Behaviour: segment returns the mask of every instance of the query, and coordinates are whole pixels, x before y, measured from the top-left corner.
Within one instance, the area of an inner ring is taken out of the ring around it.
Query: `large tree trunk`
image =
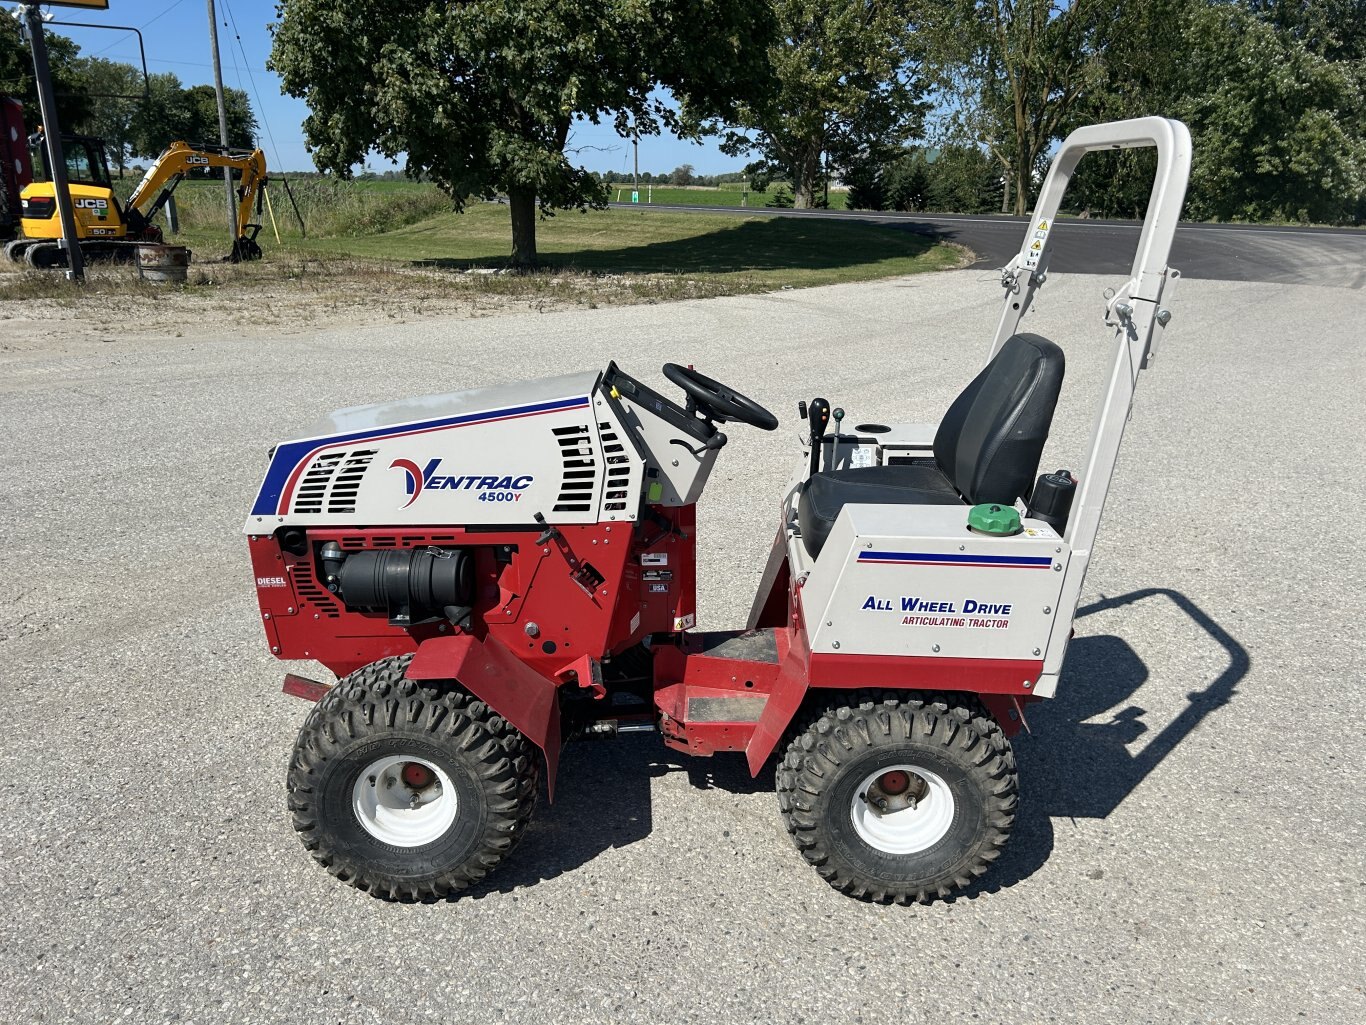
[[[815,207],[816,195],[821,176],[821,146],[814,145],[803,152],[793,165],[794,181],[794,208],[807,209]]]
[[[1029,203],[1031,198],[1033,182],[1034,156],[1033,152],[1024,153],[1022,149],[1014,175],[1015,183],[1015,214],[1024,216],[1030,212]]]
[[[508,188],[508,194],[511,217],[513,244],[511,261],[513,266],[519,269],[530,269],[537,266],[536,229],[537,207],[535,189],[528,187]]]

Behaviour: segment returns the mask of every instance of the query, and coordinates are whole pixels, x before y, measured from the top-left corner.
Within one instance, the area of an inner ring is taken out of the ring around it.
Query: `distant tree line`
[[[940,152],[876,139],[842,165],[854,205],[880,209],[1027,212],[1036,197],[1052,149],[1069,131],[1086,124],[1156,114],[1180,118],[1192,129],[1195,159],[1185,213],[1191,219],[1366,223],[1366,0],[1069,0],[942,0],[922,7],[923,78],[946,101],[935,134],[947,143]],[[1150,149],[1093,155],[1082,163],[1067,198],[1073,212],[1110,217],[1142,217],[1152,182],[1155,156]]]
[[[71,39],[49,32],[47,38],[59,116],[65,132],[97,136],[106,140],[112,171],[121,176],[137,158],[154,159],[170,142],[179,139],[194,143],[218,144],[219,130],[215,90],[206,84],[184,87],[175,74],[154,74],[145,79],[141,69],[127,63],[79,55],[79,48]],[[28,126],[35,130],[40,119],[30,53],[7,18],[8,25],[0,25],[0,91],[24,102]],[[225,90],[229,145],[251,149],[259,126],[247,96],[242,90],[229,88]]]
[[[638,179],[640,183],[653,185],[714,188],[723,185],[745,181],[748,176],[741,171],[713,175],[697,174],[692,164],[683,164],[668,172],[641,171]],[[628,185],[634,181],[633,172],[606,171],[608,172],[591,172],[594,178],[606,185]]]
[[[309,103],[305,135],[318,167],[345,176],[375,150],[450,193],[458,209],[468,198],[505,194],[510,202],[513,264],[536,264],[535,222],[557,210],[602,207],[627,173],[589,173],[570,144],[575,120],[611,123],[624,141],[671,131],[685,138],[715,137],[755,185],[787,181],[796,207],[820,206],[831,181],[844,180],[858,204],[875,208],[1028,211],[1051,154],[1066,133],[1083,124],[1153,114],[1182,118],[1192,130],[1196,156],[1185,216],[1199,219],[1366,222],[1366,0],[741,0],[407,0],[374,20],[371,0],[280,0],[270,65],[281,74],[285,90]],[[1141,215],[1151,180],[1151,152],[1134,151],[1088,157],[1069,196],[1078,213]],[[639,178],[645,184],[714,181],[681,168]]]

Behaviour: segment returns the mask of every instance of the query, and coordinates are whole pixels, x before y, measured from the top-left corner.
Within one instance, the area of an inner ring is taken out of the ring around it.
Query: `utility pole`
[[[207,0],[207,5],[212,53],[212,59],[217,105],[221,144],[225,151],[229,144],[225,99],[222,77],[214,0]],[[231,170],[225,166],[223,172],[226,191],[229,238],[232,252],[235,260],[238,252],[237,207],[236,198],[232,182]]]
[[[56,106],[52,86],[41,12],[37,3],[27,3],[17,9],[32,51],[47,158],[49,176],[53,184],[63,235],[60,245],[67,253],[67,279],[78,282],[84,282],[84,262],[78,239]]]

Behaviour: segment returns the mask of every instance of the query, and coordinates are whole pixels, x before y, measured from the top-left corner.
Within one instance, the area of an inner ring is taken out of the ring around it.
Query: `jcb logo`
[[[103,199],[79,198],[75,200],[75,208],[80,208],[98,210],[108,210],[108,201]]]
[[[193,165],[208,166],[210,162],[208,158],[203,156],[187,156],[186,161],[187,165]]]

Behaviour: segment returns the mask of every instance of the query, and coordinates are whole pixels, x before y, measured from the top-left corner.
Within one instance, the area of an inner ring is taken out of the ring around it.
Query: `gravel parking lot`
[[[1366,372],[1355,291],[1296,285],[1184,280],[1161,356],[1142,382],[1059,697],[1031,712],[1032,735],[1019,738],[1025,811],[1004,859],[968,898],[911,909],[870,906],[835,894],[801,860],[780,825],[770,773],[751,782],[738,755],[685,764],[651,737],[568,749],[554,806],[542,805],[524,843],[487,887],[448,904],[387,905],[332,880],[298,845],[284,811],[284,764],[307,706],[278,692],[284,670],[263,645],[241,527],[270,445],[332,407],[604,366],[609,357],[662,388],[661,363],[690,362],[771,406],[785,423],[774,435],[735,427],[701,507],[701,626],[738,626],[747,611],[793,457],[797,399],[821,393],[859,419],[934,421],[981,363],[999,310],[991,274],[967,271],[875,283],[687,303],[266,337],[127,338],[0,353],[0,497],[7,583],[0,604],[0,689],[11,726],[1,757],[0,1020],[15,1022],[812,1022],[1337,1022],[1366,1021],[1366,816],[1362,805],[1366,444],[1359,386]],[[1068,350],[1069,373],[1045,465],[1078,467],[1107,360],[1100,277],[1055,274],[1030,325]]]

